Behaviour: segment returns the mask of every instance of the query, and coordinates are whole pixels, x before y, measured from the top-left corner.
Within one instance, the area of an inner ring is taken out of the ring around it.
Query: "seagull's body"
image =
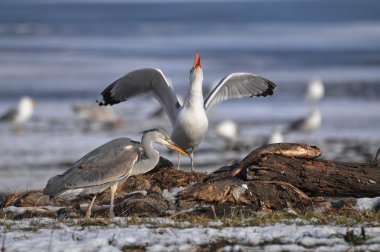
[[[323,98],[325,91],[324,85],[322,79],[318,77],[311,79],[310,82],[308,84],[306,94],[306,100],[313,103],[317,102],[321,99]]]
[[[25,96],[20,99],[20,100],[16,106],[12,108],[3,115],[0,117],[0,121],[9,122],[16,124],[21,124],[27,121],[32,117],[36,103],[32,98]]]
[[[113,216],[113,205],[114,195],[118,185],[125,181],[130,176],[145,173],[153,169],[158,162],[160,157],[159,152],[152,148],[153,143],[159,143],[188,155],[190,155],[175,144],[166,133],[156,129],[145,131],[142,137],[141,143],[132,140],[128,138],[118,138],[108,142],[92,151],[77,161],[71,168],[61,175],[55,176],[49,180],[43,192],[51,197],[73,198],[86,195],[95,195],[86,213],[86,217],[90,217],[91,213],[91,208],[97,194],[109,188],[111,189],[111,193],[110,216]]]
[[[190,85],[188,93],[183,105],[181,106],[173,89],[160,69],[141,69],[133,71],[122,77],[114,82],[105,89],[98,100],[99,105],[112,105],[126,100],[134,96],[151,91],[164,108],[171,122],[173,128],[172,135],[172,139],[185,150],[191,149],[192,156],[194,151],[204,139],[208,128],[208,121],[206,113],[213,105],[225,100],[235,98],[272,95],[276,85],[272,82],[262,77],[249,73],[234,73],[229,75],[223,79],[218,84],[204,100],[202,91],[203,75],[200,58],[197,51],[195,58],[194,64],[190,72]],[[192,172],[193,170],[193,161],[192,163]]]
[[[321,127],[322,121],[322,115],[319,108],[318,107],[314,107],[307,116],[296,121],[291,124],[288,129],[287,132],[292,131],[298,131],[302,132],[306,134],[310,134],[312,132],[316,130]]]
[[[194,80],[190,88],[187,98],[184,103],[182,107],[178,109],[177,117],[173,127],[172,138],[176,143],[186,150],[195,148],[202,142],[206,135],[208,127],[208,120],[204,106],[204,102],[202,90],[202,83],[201,79],[197,79],[199,80]]]

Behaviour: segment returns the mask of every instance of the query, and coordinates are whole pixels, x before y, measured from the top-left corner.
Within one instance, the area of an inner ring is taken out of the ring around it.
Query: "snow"
[[[360,211],[372,210],[376,210],[380,205],[380,197],[376,197],[374,198],[358,198],[356,204],[356,209]]]
[[[4,248],[9,251],[119,251],[126,247],[131,248],[143,247],[148,251],[193,251],[211,244],[223,251],[235,251],[244,250],[248,248],[266,251],[303,251],[307,250],[324,251],[347,251],[355,246],[343,240],[347,230],[353,230],[355,234],[360,234],[360,227],[354,227],[323,225],[315,225],[277,224],[269,226],[237,227],[204,227],[200,226],[183,228],[176,228],[173,221],[162,221],[165,219],[156,219],[160,222],[167,222],[174,226],[153,228],[148,225],[128,225],[125,218],[113,218],[113,224],[106,226],[76,226],[72,223],[45,218],[35,218],[20,221],[2,220],[0,228],[1,240],[4,240]],[[369,238],[361,245],[354,248],[358,250],[380,250],[380,227],[365,227],[366,233]],[[46,228],[50,225],[55,228]]]
[[[24,213],[29,210],[31,211],[32,209],[33,211],[40,210],[44,210],[57,211],[63,207],[46,206],[36,207],[21,207],[9,206],[1,209],[5,213],[23,214]]]

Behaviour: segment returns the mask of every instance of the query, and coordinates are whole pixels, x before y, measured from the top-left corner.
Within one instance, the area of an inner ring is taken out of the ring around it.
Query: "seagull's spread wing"
[[[206,99],[204,105],[206,111],[211,107],[216,104],[228,99],[247,97],[260,96],[265,96],[272,95],[276,85],[269,80],[251,73],[234,73],[229,75],[220,81],[218,85],[213,89]]]
[[[44,188],[44,193],[52,196],[58,195],[66,190],[87,187],[97,186],[124,179],[128,177],[131,173],[135,163],[138,160],[139,154],[136,150],[137,146],[128,138],[118,138],[107,143],[90,152],[75,163],[71,168],[61,175],[55,176],[49,180],[45,189]]]
[[[178,109],[180,105],[172,87],[165,77],[161,70],[150,68],[145,69],[141,69],[133,71],[122,77],[111,84],[101,93],[101,97],[96,101],[101,105],[111,105],[116,104],[138,95],[146,93],[151,91],[164,108],[173,125],[174,124]]]

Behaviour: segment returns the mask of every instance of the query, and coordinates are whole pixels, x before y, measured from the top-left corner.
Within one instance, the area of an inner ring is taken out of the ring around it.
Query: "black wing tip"
[[[113,105],[121,102],[120,100],[116,100],[115,97],[113,97],[111,90],[113,89],[114,85],[114,83],[113,83],[110,85],[105,89],[103,91],[100,96],[96,101],[100,107],[101,106]]]
[[[120,101],[115,100],[114,98],[110,96],[106,96],[102,94],[96,101],[97,102],[99,106],[103,106],[112,105],[119,103]]]
[[[264,96],[269,96],[273,95],[275,88],[277,87],[276,84],[269,80],[267,80],[266,83],[268,86],[268,88],[264,91],[263,96],[266,97]]]
[[[267,84],[267,88],[266,89],[262,91],[262,93],[252,95],[251,97],[255,96],[258,97],[263,97],[272,96],[276,87],[277,87],[277,85],[271,81],[266,79],[265,82]]]

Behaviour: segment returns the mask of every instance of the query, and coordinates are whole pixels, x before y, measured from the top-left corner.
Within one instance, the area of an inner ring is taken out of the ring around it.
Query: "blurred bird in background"
[[[26,96],[24,96],[19,100],[18,104],[13,107],[3,114],[0,118],[0,122],[9,122],[13,124],[16,131],[17,131],[21,130],[20,125],[28,121],[32,116],[37,103],[35,100],[30,97]]]
[[[280,143],[284,142],[284,139],[281,128],[277,127],[275,127],[272,131],[267,142],[267,144]]]
[[[314,104],[322,99],[325,93],[324,83],[323,82],[321,78],[322,77],[314,77],[314,78],[310,80],[307,86],[306,96],[306,100],[312,104]]]
[[[239,135],[240,135],[238,126],[234,121],[230,120],[224,120],[217,124],[215,128],[215,132],[216,136],[224,140],[225,144],[225,149],[229,150],[234,148],[237,143],[239,139]]]
[[[295,121],[292,123],[290,125],[287,129],[286,132],[287,133],[294,131],[295,131],[310,135],[312,132],[320,128],[322,121],[322,116],[319,107],[315,107],[313,108],[312,108],[308,115]]]
[[[112,108],[108,107],[100,107],[96,105],[74,105],[72,108],[73,112],[80,118],[84,120],[86,124],[85,131],[94,130],[99,130],[101,129],[106,130],[110,130],[121,127],[125,125],[126,121],[118,117],[118,115],[114,112]]]

